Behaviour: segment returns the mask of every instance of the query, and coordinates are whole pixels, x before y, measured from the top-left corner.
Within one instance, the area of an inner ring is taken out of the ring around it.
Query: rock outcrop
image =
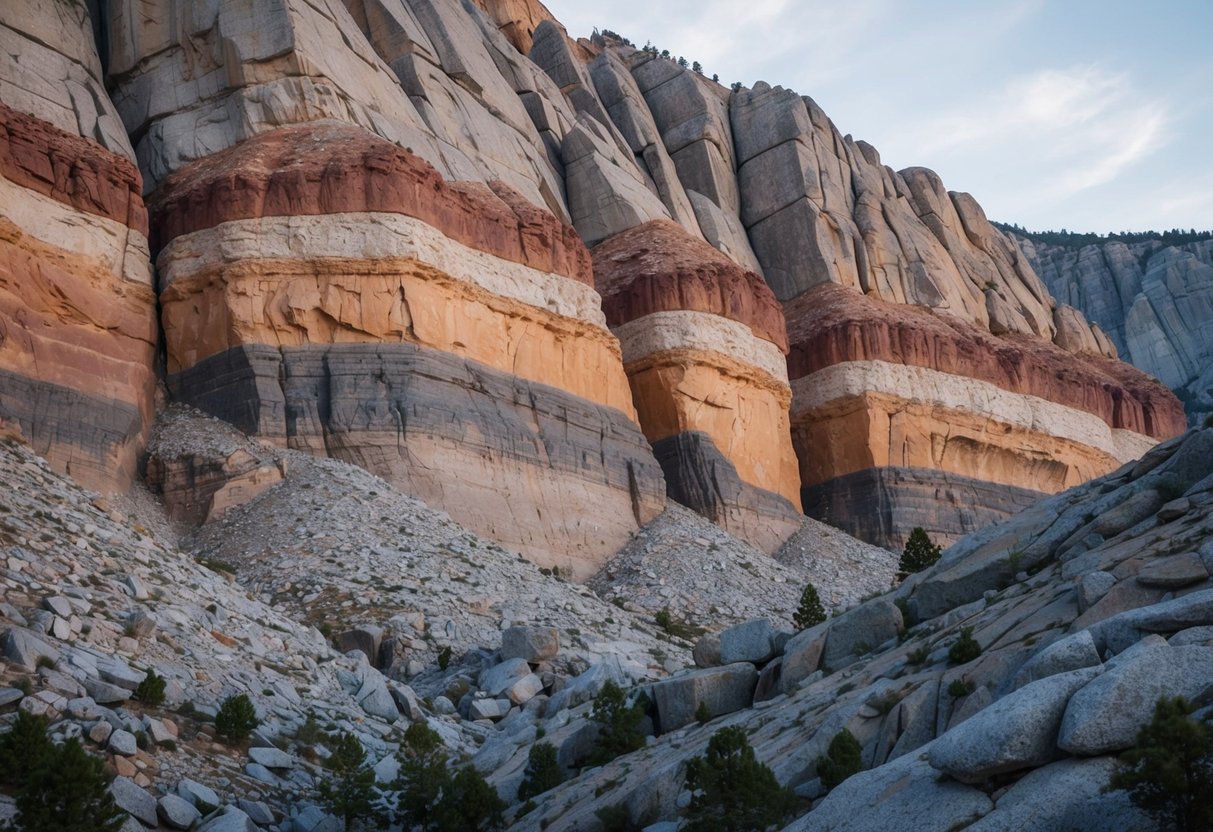
[[[1172,246],[1155,239],[1131,243],[1116,241],[1074,247],[1045,243],[1014,234],[1025,255],[1056,297],[1078,308],[1107,332],[1122,359],[1168,384],[1184,402],[1191,424],[1199,424],[1213,412],[1213,288],[1213,241],[1205,240]]]
[[[56,0],[41,4],[8,4],[0,13],[0,45],[5,57],[0,63],[0,420],[16,424],[22,436],[58,469],[99,490],[126,490],[135,478],[138,454],[152,422],[154,382],[153,362],[157,333],[142,184],[125,133],[106,94],[89,16],[83,4]]]
[[[502,184],[449,183],[411,153],[356,127],[323,123],[279,129],[208,157],[167,179],[153,201],[170,390],[174,396],[273,442],[355,462],[543,564],[586,576],[664,505],[662,477],[637,426],[617,342],[605,326],[584,246],[570,229]]]
[[[975,530],[1034,502],[1040,495],[1072,487],[1140,455],[1160,439],[1183,429],[1183,413],[1177,401],[1160,384],[1121,362],[1099,356],[1073,354],[1029,336],[997,337],[980,327],[922,307],[891,304],[827,282],[788,302],[793,439],[800,461],[805,505],[810,512],[864,539],[899,548],[906,530],[919,525],[945,541]]]
[[[662,466],[669,495],[771,554],[800,526],[799,484],[787,417],[791,398],[783,352],[786,344],[782,311],[768,288],[755,273],[745,271],[716,249],[669,221],[656,221],[627,230],[594,247],[594,276],[611,329],[619,338],[640,424]]]

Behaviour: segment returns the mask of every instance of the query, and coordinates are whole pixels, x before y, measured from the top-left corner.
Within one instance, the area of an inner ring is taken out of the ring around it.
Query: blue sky
[[[721,83],[767,81],[815,98],[841,131],[871,142],[894,169],[920,164],[938,171],[949,189],[972,192],[991,218],[1030,227],[1102,232],[1180,227],[1213,228],[1213,0],[831,0],[616,0],[608,5],[575,0],[544,0],[573,36],[587,36],[596,25],[702,63],[706,74],[719,73]]]

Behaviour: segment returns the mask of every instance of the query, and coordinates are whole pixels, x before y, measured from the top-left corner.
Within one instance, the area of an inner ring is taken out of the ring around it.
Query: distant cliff
[[[1202,239],[1170,245],[1165,239],[1113,240],[1062,245],[1015,234],[1016,242],[1055,297],[1080,309],[1112,338],[1122,359],[1168,384],[1184,403],[1190,424],[1201,424],[1213,411],[1213,239]]]

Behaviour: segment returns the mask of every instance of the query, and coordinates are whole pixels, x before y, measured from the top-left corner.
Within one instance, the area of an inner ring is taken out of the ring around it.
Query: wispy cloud
[[[1035,188],[1038,195],[1060,200],[1113,180],[1167,144],[1171,112],[1166,100],[1138,88],[1127,75],[1091,65],[1059,69],[1045,69],[1015,78],[967,108],[924,119],[914,128],[919,152],[926,158],[950,152],[972,152],[976,149],[992,157],[1032,159],[1040,175]]]

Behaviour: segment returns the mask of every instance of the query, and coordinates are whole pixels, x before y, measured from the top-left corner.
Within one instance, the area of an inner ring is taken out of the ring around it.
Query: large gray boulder
[[[1213,588],[1195,592],[1170,600],[1120,613],[1091,625],[1090,630],[1097,647],[1116,653],[1122,652],[1150,633],[1170,634],[1192,627],[1213,624]]]
[[[741,662],[720,667],[693,671],[655,683],[651,689],[656,706],[659,730],[665,733],[692,723],[700,703],[705,704],[712,718],[750,707],[759,674],[752,664]]]
[[[1147,649],[1139,650],[1125,660],[1111,663],[1107,672],[1077,692],[1070,701],[1061,724],[1058,745],[1070,753],[1087,756],[1112,752],[1131,747],[1140,728],[1151,720],[1157,700],[1162,697],[1181,696],[1193,700],[1213,685],[1213,647],[1197,646],[1174,647],[1163,643]]]
[[[1029,684],[995,702],[947,732],[931,745],[929,756],[931,765],[962,782],[980,782],[993,775],[1042,765],[1056,758],[1058,729],[1071,696],[1099,674],[1098,668],[1083,668],[1066,673],[1054,675]]]
[[[994,807],[989,798],[977,789],[939,776],[922,754],[908,754],[878,768],[858,773],[834,788],[816,809],[786,827],[785,832],[886,832],[890,830],[912,830],[916,832],[949,832],[989,812]]]
[[[1093,639],[1089,631],[1083,630],[1045,647],[1030,658],[1018,671],[1013,682],[1013,687],[1018,688],[1035,681],[1059,673],[1099,665],[1101,661]]]
[[[877,598],[862,605],[829,622],[829,630],[821,663],[826,672],[833,672],[852,663],[866,653],[887,641],[897,637],[903,628],[903,619],[900,611],[894,603],[886,598]]]
[[[829,630],[829,620],[798,633],[789,640],[784,648],[780,685],[783,691],[790,693],[806,678],[818,669]]]
[[[508,628],[502,634],[501,656],[504,660],[520,658],[530,663],[535,663],[555,657],[559,651],[559,631],[553,627],[527,626],[521,625]]]
[[[158,826],[157,802],[155,798],[129,778],[120,776],[114,779],[110,785],[110,791],[115,803],[119,808],[133,816],[146,826],[153,827]]]
[[[157,811],[164,824],[174,829],[187,830],[202,816],[199,810],[190,802],[174,794],[169,794],[161,797],[157,802]]]
[[[511,658],[482,671],[479,677],[478,684],[479,688],[491,696],[498,696],[512,687],[518,682],[531,674],[531,669],[528,662],[521,658]]]
[[[1108,757],[1088,759],[1067,759],[1039,768],[1022,778],[997,800],[995,810],[966,828],[966,832],[1097,832],[1115,830],[1119,832],[1153,832],[1158,828],[1156,821],[1134,806],[1124,791],[1105,794],[1101,791],[1116,767],[1115,759]]]
[[[775,653],[775,639],[776,631],[769,619],[754,619],[730,627],[720,632],[720,663],[725,665],[740,662],[762,663],[768,661]]]
[[[14,627],[8,630],[4,636],[3,653],[5,659],[27,671],[32,672],[36,670],[39,658],[44,657],[58,663],[60,652],[40,635],[25,629]]]
[[[229,806],[225,812],[208,820],[199,828],[197,832],[256,832],[257,827],[246,813],[237,808]]]

